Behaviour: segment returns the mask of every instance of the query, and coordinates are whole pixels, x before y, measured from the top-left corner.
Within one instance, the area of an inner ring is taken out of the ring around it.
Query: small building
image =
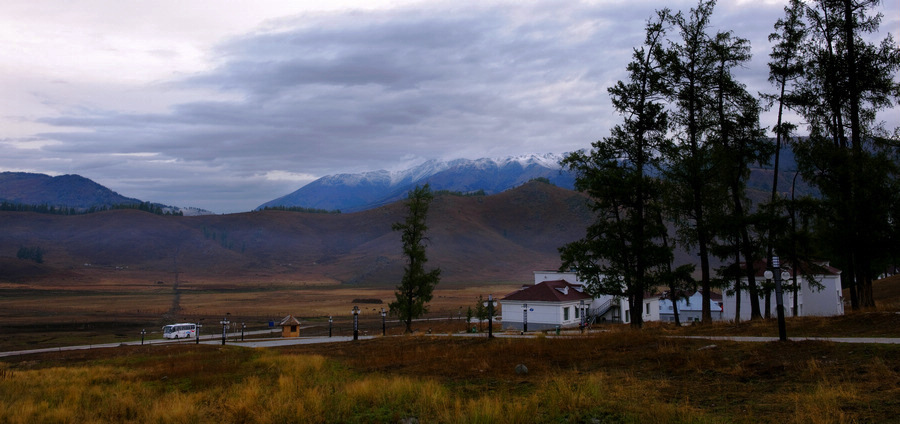
[[[499,300],[501,311],[501,320],[503,329],[523,330],[526,317],[529,330],[541,330],[570,327],[577,327],[582,321],[582,315],[591,302],[591,296],[583,292],[583,286],[570,283],[564,280],[544,281],[534,285],[523,286],[521,290],[511,293]]]
[[[282,337],[299,337],[299,331],[300,321],[291,315],[287,315],[279,324],[282,328]]]
[[[601,295],[595,298],[590,298],[586,313],[588,319],[594,322],[615,323],[630,323],[630,309],[629,302],[625,299],[610,295]],[[580,292],[584,292],[585,284],[577,278],[576,271],[534,271],[535,285],[543,281],[561,280],[578,287]],[[657,296],[645,292],[642,306],[642,322],[660,321],[659,300]]]
[[[680,323],[686,323],[702,320],[702,312],[703,300],[701,291],[696,291],[689,295],[683,293],[678,299],[674,306],[677,306]],[[672,301],[668,297],[668,292],[659,297],[659,320],[666,322],[675,322],[674,309]],[[723,300],[721,294],[710,292],[710,307],[711,317],[713,321],[719,321],[723,319]]]
[[[799,288],[797,295],[797,316],[835,316],[844,314],[843,298],[840,277],[841,271],[831,266],[826,262],[802,264],[797,268],[797,277]],[[726,292],[723,305],[724,319],[734,320],[737,300],[732,289]],[[789,288],[791,284],[790,280],[782,281],[784,289],[783,294],[783,304],[785,308],[785,316],[793,316],[794,294]],[[750,307],[750,298],[748,290],[743,289],[740,297],[741,307],[741,320],[749,320],[751,312]],[[757,261],[754,266],[757,284],[765,280],[764,273],[767,268],[767,261]],[[776,309],[777,301],[774,291],[770,297],[769,307],[774,316]],[[792,263],[782,263],[781,271],[793,276]],[[760,301],[761,312],[765,310],[765,299],[761,296]],[[747,278],[742,278],[742,284],[747,285]],[[741,267],[746,267],[742,262]]]

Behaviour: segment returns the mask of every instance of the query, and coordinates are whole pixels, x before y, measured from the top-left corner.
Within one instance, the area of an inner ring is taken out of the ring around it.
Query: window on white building
[[[563,319],[564,321],[568,321],[569,319],[569,307],[565,307],[564,309],[563,307]]]

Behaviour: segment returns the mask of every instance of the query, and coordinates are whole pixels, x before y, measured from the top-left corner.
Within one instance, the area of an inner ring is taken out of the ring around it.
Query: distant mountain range
[[[85,177],[70,174],[53,177],[45,174],[17,172],[0,172],[0,202],[35,206],[42,205],[57,207],[71,208],[80,211],[96,208],[110,207],[120,205],[135,205],[143,203],[140,199],[127,197],[120,194]],[[168,212],[181,212],[185,215],[193,215],[210,214],[211,212],[196,208],[184,208],[158,204],[153,204]]]
[[[494,159],[459,159],[448,161],[430,160],[412,168],[394,172],[382,170],[353,174],[339,174],[322,177],[287,195],[262,204],[256,210],[268,207],[291,207],[348,212],[362,211],[389,204],[405,198],[408,191],[418,185],[430,184],[433,191],[440,192],[497,194],[536,179],[546,180],[559,188],[574,189],[574,174],[559,165],[564,154],[533,154]],[[50,176],[42,174],[3,171],[0,175],[0,202],[30,205],[44,205],[84,210],[94,207],[107,207],[126,204],[141,204],[142,200],[123,196],[87,178],[77,175]],[[765,201],[771,188],[772,174],[770,165],[752,168],[748,184],[748,195],[756,202]],[[778,192],[791,193],[796,166],[791,150],[787,147],[782,151]],[[168,212],[179,212],[191,216],[213,213],[200,209],[153,204]],[[801,179],[797,179],[796,192],[798,196],[815,192]]]
[[[585,227],[595,218],[583,194],[572,191],[572,174],[561,171],[556,154],[479,160],[431,161],[402,172],[381,171],[325,177],[280,200],[296,195],[295,205],[274,201],[266,204],[342,210],[365,209],[354,213],[331,214],[272,211],[200,216],[161,216],[134,210],[114,210],[86,215],[64,216],[0,210],[0,281],[27,281],[40,275],[73,274],[72,279],[90,279],[92,269],[132,270],[138,279],[153,274],[161,281],[180,274],[187,278],[239,279],[293,281],[328,281],[349,284],[388,285],[398,282],[405,264],[398,235],[391,230],[391,224],[402,220],[406,209],[399,201],[410,187],[428,181],[439,192],[429,213],[430,260],[442,269],[446,282],[528,281],[535,269],[556,269],[560,264],[557,248],[584,236]],[[31,204],[49,204],[83,207],[141,201],[118,194],[80,176],[49,177],[43,174],[0,173],[0,200]],[[757,201],[767,200],[772,170],[760,166],[752,171],[748,194]],[[23,266],[15,251],[22,246],[42,248],[45,263]],[[789,193],[795,172],[783,161],[778,191]],[[694,255],[676,251],[679,264],[692,260]],[[481,191],[493,195],[459,196],[452,192]],[[528,181],[548,179],[552,184]]]
[[[64,175],[53,177],[44,174],[17,172],[1,172],[0,177],[0,201],[30,205],[39,205],[62,206],[79,209],[85,209],[98,206],[109,206],[123,204],[140,204],[141,200],[123,196],[87,178],[77,175]]]
[[[163,216],[132,210],[114,210],[91,214],[69,216],[0,211],[0,281],[25,282],[56,276],[72,283],[92,281],[97,272],[116,272],[118,277],[170,282],[178,276],[184,289],[191,287],[189,281],[228,281],[236,284],[325,282],[390,287],[398,282],[406,265],[399,233],[391,230],[392,224],[403,220],[406,212],[403,202],[395,203],[361,212],[336,214],[266,211],[219,215],[189,216]],[[581,237],[593,216],[583,194],[539,182],[532,182],[493,196],[461,196],[443,193],[435,197],[428,214],[429,266],[441,267],[443,282],[526,282],[533,278],[532,270],[559,268],[558,247]],[[19,246],[43,248],[42,265],[15,258]]]
[[[485,158],[475,160],[459,159],[448,161],[430,160],[410,169],[392,172],[384,170],[352,174],[339,174],[326,176],[312,182],[287,195],[262,204],[256,210],[268,207],[297,207],[348,212],[361,211],[388,204],[404,198],[409,190],[418,185],[430,184],[432,190],[468,193],[482,190],[488,195],[499,193],[521,185],[531,180],[542,178],[561,188],[574,189],[575,174],[559,165],[565,154],[535,154],[493,159]],[[756,201],[765,201],[766,195],[771,189],[772,166],[767,165],[752,167],[748,185],[752,197]],[[780,163],[779,192],[787,193],[791,192],[795,166],[794,154],[787,146],[781,152]],[[798,196],[812,191],[804,181],[798,180],[796,188]]]
[[[391,172],[383,170],[354,174],[341,174],[325,176],[287,195],[260,205],[258,209],[269,207],[300,207],[351,212],[369,209],[403,199],[408,191],[418,185],[430,184],[433,191],[447,191],[465,193],[483,191],[488,195],[499,193],[538,178],[546,179],[558,187],[570,189],[574,188],[574,174],[561,168],[559,163],[563,156],[554,154],[514,156],[496,159],[481,158],[476,160],[460,159],[449,161],[429,160],[418,166],[402,171]]]

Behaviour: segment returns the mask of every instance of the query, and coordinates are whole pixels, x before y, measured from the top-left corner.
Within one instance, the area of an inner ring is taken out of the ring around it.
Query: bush
[[[39,247],[24,247],[24,246],[19,249],[17,254],[17,258],[22,259],[28,259],[33,260],[37,263],[43,263],[43,250]]]

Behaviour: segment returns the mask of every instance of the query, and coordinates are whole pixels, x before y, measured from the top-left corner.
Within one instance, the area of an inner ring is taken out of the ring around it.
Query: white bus
[[[179,324],[167,325],[163,327],[164,338],[169,339],[190,338],[196,336],[197,326],[195,323],[177,323]]]

